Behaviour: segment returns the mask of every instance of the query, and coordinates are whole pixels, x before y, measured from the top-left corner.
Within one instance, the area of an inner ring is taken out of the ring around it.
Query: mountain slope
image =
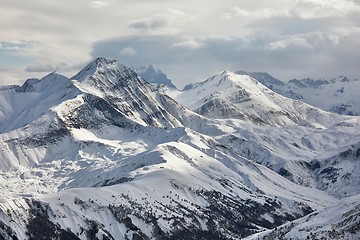
[[[308,117],[304,126],[298,126],[283,115],[262,125],[236,119],[210,119],[193,112],[155,89],[132,70],[110,59],[99,58],[89,64],[71,79],[54,77],[31,81],[20,87],[2,88],[1,95],[2,103],[0,110],[9,114],[0,123],[7,123],[0,134],[0,191],[2,195],[0,202],[0,236],[5,239],[49,239],[55,237],[61,239],[239,239],[265,230],[269,230],[330,206],[339,201],[315,179],[336,160],[341,168],[337,153],[346,152],[349,147],[353,151],[346,155],[348,161],[357,166],[357,146],[351,147],[359,137],[358,118],[333,117],[329,119],[327,115]],[[271,107],[285,106],[292,111],[293,106],[285,105],[290,101],[277,98],[273,101],[271,92],[264,93],[260,87],[249,95],[257,101],[263,100]],[[20,88],[29,93],[23,96],[27,106],[12,112],[14,101]],[[236,99],[247,97],[248,86],[258,86],[254,80],[247,79],[236,89],[240,91]],[[224,92],[234,87],[226,72],[219,85]],[[292,167],[294,179],[286,178],[276,172],[282,167]],[[301,162],[311,162],[316,156],[319,163],[319,168],[313,168]],[[304,173],[304,179],[312,180],[311,184],[298,184],[297,177]],[[14,124],[9,123],[21,118],[27,109],[29,117]],[[210,80],[205,85],[199,85],[199,89],[205,89]],[[278,127],[273,129],[272,123],[276,123]],[[348,195],[357,195],[355,190]],[[43,99],[35,96],[49,96]],[[330,149],[332,154],[324,155]],[[292,155],[295,161],[288,161]],[[266,167],[266,162],[274,164]],[[358,182],[354,181],[353,190]]]
[[[56,73],[51,73],[40,80],[36,79],[30,79],[25,82],[23,86],[15,86],[14,88],[3,91],[0,92],[0,133],[13,130],[26,125],[37,119],[57,103],[74,97],[77,93],[77,89],[73,87],[69,79]]]
[[[357,173],[358,165],[357,161],[349,161],[342,157],[335,157],[330,165],[328,160],[323,159],[331,152],[336,156],[359,140],[359,117],[355,118],[328,113],[299,101],[286,98],[272,91],[249,76],[236,74],[225,71],[191,87],[182,92],[169,91],[168,93],[186,106],[202,115],[212,118],[230,118],[227,125],[231,124],[238,125],[234,119],[240,119],[244,121],[239,132],[235,131],[218,140],[224,145],[232,149],[242,156],[264,165],[297,184],[322,189],[332,195],[339,197],[343,196],[346,189],[354,189],[358,186]],[[338,177],[326,182],[326,188],[323,181],[325,171],[329,171],[328,175],[334,174]],[[264,76],[267,82],[271,82],[275,85],[282,85]],[[340,164],[333,169],[329,166],[336,165],[336,160]],[[354,179],[354,181],[345,181],[344,179]],[[342,188],[345,191],[337,191]]]

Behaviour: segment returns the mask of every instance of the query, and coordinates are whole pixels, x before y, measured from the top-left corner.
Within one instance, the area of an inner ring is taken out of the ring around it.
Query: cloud
[[[195,49],[199,48],[205,45],[204,43],[194,40],[188,40],[186,41],[175,43],[171,46],[177,48],[182,48]]]
[[[128,27],[150,34],[174,34],[180,31],[179,27],[183,19],[184,19],[185,13],[181,11],[174,9],[167,9],[165,12],[152,15],[148,17],[130,21]]]
[[[278,7],[256,8],[247,8],[246,4],[240,7],[238,6],[233,7],[230,11],[226,12],[221,15],[220,20],[229,20],[237,18],[242,18],[247,20],[245,21],[260,19],[265,19],[277,17],[284,17],[306,19],[336,18],[345,18],[352,15],[360,14],[360,5],[354,1],[346,0],[296,0],[291,3],[287,4],[282,4],[285,6]]]
[[[292,14],[286,9],[279,9],[263,8],[257,9],[252,11],[243,9],[239,7],[235,7],[234,10],[236,16],[241,17],[261,18],[267,18],[281,16],[289,16]]]
[[[120,51],[120,55],[123,56],[135,56],[136,54],[136,50],[135,50],[131,47],[125,47]]]
[[[92,1],[90,5],[92,8],[99,9],[104,8],[108,6],[109,6],[109,2],[107,1]]]
[[[31,65],[26,66],[24,69],[26,72],[32,72],[47,73],[55,71],[65,73],[72,72],[70,73],[80,70],[85,64],[85,62],[84,62],[73,64],[66,63],[62,62],[62,63],[55,64],[43,63],[39,63]]]
[[[140,0],[128,1],[99,0],[79,1],[49,1],[34,0],[30,1],[3,1],[0,11],[1,16],[0,23],[1,34],[0,39],[0,67],[16,67],[25,68],[33,74],[37,71],[71,70],[73,63],[84,62],[96,57],[113,57],[127,65],[154,64],[168,71],[169,75],[180,83],[201,80],[218,70],[230,70],[267,71],[281,75],[286,79],[298,73],[305,77],[318,71],[318,75],[339,72],[343,74],[358,73],[359,54],[355,51],[360,44],[360,8],[359,1],[341,0],[286,0],[262,1],[231,0],[227,1],[205,0],[192,1],[188,0],[178,1],[155,0],[151,1]]]
[[[267,47],[268,49],[273,50],[283,49],[291,47],[296,47],[308,49],[312,49],[314,48],[305,38],[297,37],[289,37],[288,39],[280,40],[281,41],[270,42]]]
[[[24,52],[33,48],[39,45],[39,43],[32,41],[19,40],[17,41],[0,41],[0,50],[3,50],[15,52]]]
[[[153,64],[162,68],[174,81],[178,86],[182,86],[190,82],[203,80],[218,71],[227,70],[267,71],[284,80],[288,80],[294,77],[312,77],[316,78],[337,76],[339,74],[346,74],[352,77],[358,73],[354,64],[360,61],[360,57],[354,50],[359,43],[355,36],[339,36],[316,32],[318,33],[301,34],[294,36],[285,36],[274,34],[257,34],[240,37],[213,36],[205,37],[186,37],[177,35],[167,36],[153,36],[145,35],[122,38],[115,38],[97,42],[93,45],[92,56],[104,56],[118,59],[122,63],[129,66]],[[118,57],[116,49],[123,49],[131,45],[138,53],[131,57]]]
[[[360,12],[360,6],[352,1],[348,0],[340,0],[342,1],[336,0],[298,0],[293,10],[294,14],[302,18],[306,19],[313,18],[340,17],[344,17],[350,13],[355,12]]]

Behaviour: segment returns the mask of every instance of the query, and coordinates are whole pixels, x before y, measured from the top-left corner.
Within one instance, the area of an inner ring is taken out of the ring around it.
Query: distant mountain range
[[[299,80],[293,79],[285,83],[273,77],[266,73],[260,73],[256,72],[252,73],[248,73],[243,71],[239,71],[238,74],[251,76],[272,90],[282,95],[296,100],[300,100],[324,110],[345,115],[360,115],[360,98],[357,97],[357,92],[360,86],[360,81],[356,80],[350,80],[345,76],[341,76],[328,80],[315,80],[307,78]]]
[[[346,76],[341,76],[327,80],[314,80],[309,78],[298,80],[299,79],[294,79],[284,82],[271,76],[270,74],[263,72],[255,72],[237,71],[235,74],[249,76],[255,79],[273,91],[284,96],[295,100],[299,100],[326,111],[344,115],[360,115],[360,99],[357,95],[357,92],[360,87],[360,83],[357,79],[353,80],[348,79]],[[147,81],[153,84],[160,85],[164,85],[172,89],[176,89],[175,85],[159,70],[155,70],[151,65],[147,67],[138,67],[133,69]],[[193,83],[184,87],[182,91],[186,91],[192,88],[197,83]]]
[[[2,86],[0,92],[0,239],[298,239],[358,239],[360,235],[359,223],[360,215],[360,117],[330,113],[298,100],[285,97],[289,85],[296,89],[330,89],[324,86],[344,86],[343,93],[351,93],[344,84],[354,84],[358,82],[341,79],[326,83],[308,80],[293,81],[283,83],[267,74],[249,74],[224,71],[201,82],[190,85],[181,91],[177,90],[166,76],[152,67],[129,68],[112,59],[98,58],[87,65],[75,76],[68,78],[57,73],[51,73],[41,79],[28,79],[23,85]],[[305,91],[298,94],[305,98]]]

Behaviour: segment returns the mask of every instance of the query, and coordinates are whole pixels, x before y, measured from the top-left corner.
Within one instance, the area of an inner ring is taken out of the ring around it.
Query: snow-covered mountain
[[[222,119],[230,119],[227,123],[240,119],[246,122],[247,127],[243,127],[241,137],[232,135],[220,140],[225,145],[229,145],[242,156],[255,161],[268,167],[281,175],[298,184],[320,188],[332,195],[342,196],[349,185],[352,190],[354,185],[360,184],[358,177],[358,167],[356,163],[350,163],[351,169],[342,172],[342,166],[336,167],[336,161],[340,158],[337,154],[348,151],[350,156],[358,150],[357,139],[352,139],[352,134],[348,135],[347,129],[343,132],[338,131],[338,126],[349,126],[358,129],[359,123],[359,118],[338,115],[326,112],[299,101],[286,98],[272,91],[253,78],[246,75],[241,75],[226,71],[214,76],[183,91],[168,91],[170,95],[179,102],[196,112],[209,118]],[[345,149],[340,149],[338,143],[341,134],[344,141],[341,145]],[[347,185],[343,179],[354,180],[353,184]],[[333,176],[329,180],[325,180],[327,176]]]
[[[161,70],[157,69],[156,69],[151,65],[147,65],[149,66],[138,66],[132,67],[133,70],[145,80],[150,83],[154,84],[157,88],[166,87],[167,87],[171,89],[176,89],[176,87],[168,77]]]
[[[158,91],[132,70],[110,59],[98,58],[70,79],[55,73],[40,79],[30,79],[21,86],[2,87],[0,93],[0,237],[6,239],[238,239],[262,232],[265,239],[275,227],[283,234],[296,234],[308,218],[324,228],[330,224],[337,230],[351,231],[359,238],[360,230],[353,227],[357,220],[356,215],[346,220],[346,226],[339,225],[343,213],[333,206],[341,203],[345,210],[358,208],[353,204],[359,195],[359,146],[360,139],[359,118],[333,115],[299,102],[284,98],[272,92],[252,78],[224,72],[174,97],[181,103]],[[224,112],[217,106],[211,113],[190,110],[201,108],[201,102],[210,97],[222,100]],[[227,112],[232,98],[235,118],[242,108],[246,117],[230,119],[217,114]],[[328,211],[337,216],[331,222],[320,217]],[[283,230],[289,222],[295,225],[288,231]],[[262,118],[261,123],[253,119]]]
[[[182,104],[194,111],[204,116],[212,118],[234,118],[243,120],[262,125],[279,126],[299,125],[303,126],[328,127],[342,120],[346,121],[347,117],[341,117],[337,115],[328,113],[304,103],[300,101],[295,101],[282,96],[274,92],[253,78],[247,75],[241,75],[227,71],[225,71],[209,78],[203,82],[187,87],[187,90],[179,92],[169,90],[168,94]]]
[[[293,79],[285,83],[273,77],[267,73],[238,71],[237,74],[251,76],[264,85],[276,92],[282,95],[296,100],[300,100],[323,110],[345,115],[360,115],[360,99],[357,93],[360,87],[360,83],[357,79],[353,80],[348,79],[346,76],[341,76],[328,80],[315,80],[307,78],[299,80]]]

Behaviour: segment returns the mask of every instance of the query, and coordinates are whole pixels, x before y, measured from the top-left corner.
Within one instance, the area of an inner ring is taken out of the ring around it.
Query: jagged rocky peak
[[[90,76],[94,74],[98,71],[98,69],[104,68],[105,66],[109,66],[114,64],[116,61],[117,60],[113,60],[104,58],[97,58],[91,62],[84,68],[81,71],[71,78],[77,80],[81,82],[85,80],[88,76]]]
[[[173,105],[169,103],[154,88],[137,74],[134,70],[119,63],[115,59],[97,58],[89,64],[82,70],[72,78],[74,85],[82,92],[91,95],[91,99],[96,98],[92,103],[97,101],[101,103],[91,107],[98,107],[103,104],[107,105],[107,111],[111,111],[110,118],[110,122],[117,121],[122,118],[122,122],[126,122],[126,127],[138,124],[145,126],[151,125],[161,127],[179,126],[181,125],[166,109]],[[122,126],[125,124],[116,122],[117,126]],[[164,103],[169,104],[165,106],[161,105]],[[98,108],[102,111],[103,107]]]
[[[126,85],[134,81],[139,82],[137,81],[142,81],[140,77],[131,69],[119,63],[114,59],[102,58],[98,58],[93,61],[89,63],[86,67],[77,74],[70,79],[75,80],[93,86],[108,87],[112,87],[116,85]]]
[[[165,74],[160,70],[151,65],[147,65],[149,66],[136,66],[132,67],[133,70],[143,78],[143,79],[157,87],[165,86],[173,89],[177,89],[175,85],[172,83],[171,79],[168,78],[166,74]]]

